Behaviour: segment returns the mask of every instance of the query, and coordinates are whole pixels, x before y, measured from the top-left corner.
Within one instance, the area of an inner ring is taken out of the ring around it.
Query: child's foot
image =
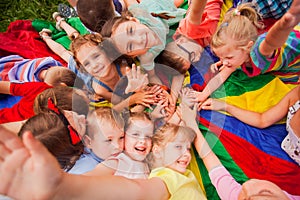
[[[49,29],[43,28],[45,29],[42,29],[39,33],[40,37],[44,40],[47,39],[51,39],[51,37],[52,31]]]
[[[57,30],[62,31],[62,28],[60,26],[61,22],[66,20],[65,19],[65,18],[62,17],[59,12],[54,12],[52,16],[53,18],[56,22],[56,28]]]

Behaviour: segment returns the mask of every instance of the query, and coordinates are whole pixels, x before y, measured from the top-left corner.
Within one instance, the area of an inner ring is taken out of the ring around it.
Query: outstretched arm
[[[14,134],[4,129],[0,125],[0,147],[1,151],[0,158],[0,176],[1,180],[0,189],[0,193],[16,199],[97,199],[101,198],[106,199],[124,199],[125,196],[128,199],[168,199],[168,191],[162,180],[155,178],[148,180],[132,180],[117,176],[97,176],[93,177],[89,176],[68,174],[63,172],[55,158],[49,153],[45,147],[28,132],[24,133],[23,138],[23,142]]]
[[[226,102],[220,100],[214,99],[209,99],[206,101],[201,105],[201,109],[210,110],[221,110],[225,111],[229,113],[241,121],[250,125],[253,126],[260,128],[265,128],[277,122],[286,116],[289,108],[292,103],[291,104],[291,99],[297,99],[300,86],[298,86],[289,92],[284,98],[280,100],[280,102],[268,110],[262,113],[255,112],[243,109],[230,104],[226,104]]]
[[[265,39],[261,44],[259,48],[261,54],[265,56],[270,57],[272,56],[274,51],[284,45],[290,33],[293,29],[300,21],[300,0],[294,0],[288,12],[284,14],[282,18],[277,21],[268,32]]]
[[[232,67],[226,67],[215,76],[210,80],[202,92],[196,92],[196,94],[195,95],[198,102],[202,102],[206,100],[210,95],[224,83],[227,79],[236,69]]]

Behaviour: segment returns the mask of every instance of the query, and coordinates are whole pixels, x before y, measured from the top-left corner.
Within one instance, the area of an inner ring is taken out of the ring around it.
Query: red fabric
[[[249,178],[268,180],[274,183],[287,192],[294,195],[300,195],[300,190],[295,189],[299,187],[300,173],[300,168],[294,163],[289,162],[266,153],[262,151],[253,145],[248,141],[226,130],[221,128],[210,122],[206,119],[199,117],[200,123],[209,128],[212,132],[217,133],[220,140],[234,161],[243,171]]]
[[[40,93],[45,90],[52,87],[43,82],[28,82],[26,83],[11,83],[10,87],[10,91],[11,95],[18,96],[23,96],[23,98],[16,104],[13,107],[9,108],[5,108],[0,110],[0,124],[9,122],[20,121],[27,119],[33,116],[34,116],[33,106],[35,97]]]
[[[25,58],[31,58],[29,59],[51,56],[56,60],[62,63],[62,65],[67,66],[67,63],[57,55],[49,49],[45,42],[40,38],[39,34],[32,26],[31,20],[16,20],[10,24],[6,32],[0,33],[0,56],[6,56],[16,54],[21,56]]]

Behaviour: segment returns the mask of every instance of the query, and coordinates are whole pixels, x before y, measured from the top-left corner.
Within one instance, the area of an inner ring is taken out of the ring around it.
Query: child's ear
[[[161,152],[161,148],[157,145],[153,145],[152,150],[153,156],[156,158],[162,158]]]
[[[87,135],[86,134],[82,137],[82,141],[85,146],[91,149],[91,138]]]
[[[249,41],[247,45],[247,49],[249,49],[250,50],[254,44],[254,41],[250,40],[252,41]]]

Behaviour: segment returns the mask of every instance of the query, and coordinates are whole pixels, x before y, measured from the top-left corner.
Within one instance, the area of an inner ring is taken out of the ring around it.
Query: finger
[[[137,66],[137,70],[136,75],[137,77],[141,77],[141,70],[140,66]]]
[[[133,64],[132,67],[132,72],[131,72],[132,74],[132,78],[135,79],[137,78],[137,68],[135,64]]]
[[[5,145],[7,149],[11,149],[12,150],[24,147],[24,146],[21,140],[15,134],[10,131],[9,131],[0,125],[0,143],[4,144],[4,147]]]
[[[126,67],[126,75],[128,79],[132,79],[132,75],[131,71],[133,71],[128,67]]]

